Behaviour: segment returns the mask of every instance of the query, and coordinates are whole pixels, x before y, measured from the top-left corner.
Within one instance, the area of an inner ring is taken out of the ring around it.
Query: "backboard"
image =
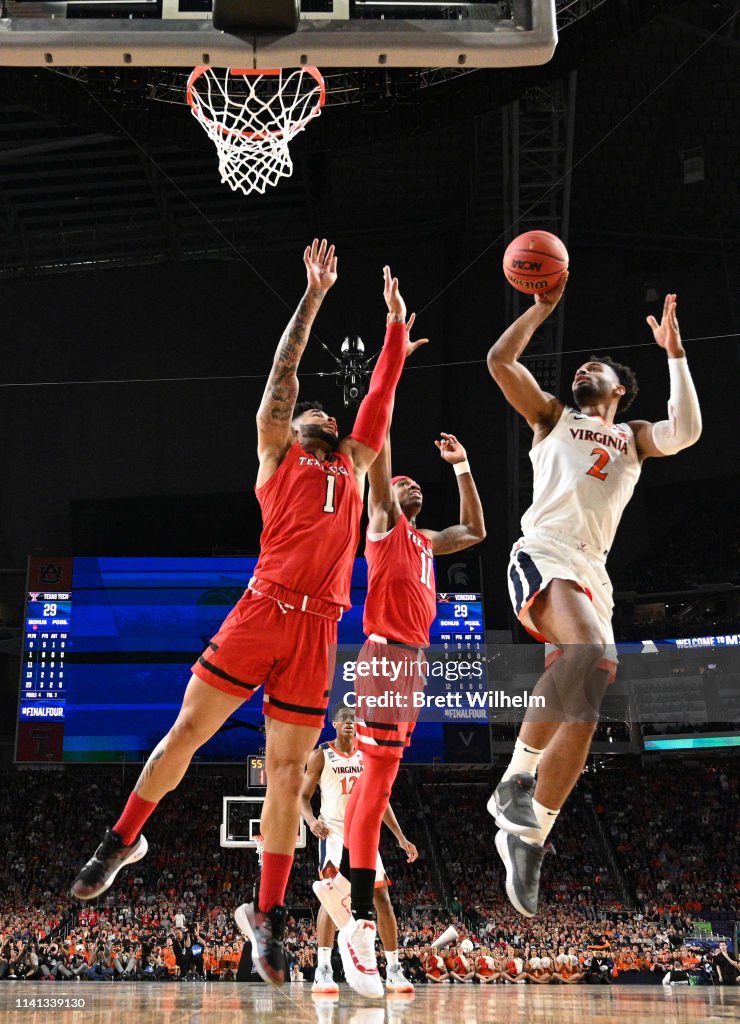
[[[557,43],[555,0],[509,0],[505,2],[484,3],[455,0],[302,0],[300,21],[296,32],[221,32],[212,27],[212,0],[7,0],[0,16],[0,66],[40,66],[63,67],[123,66],[191,68],[197,66],[264,68],[314,66],[325,68],[385,67],[468,68],[531,66],[548,62]]]
[[[220,830],[220,846],[227,848],[246,848],[257,849],[254,837],[260,833],[260,820],[265,797],[223,796],[222,819]],[[296,849],[306,847],[306,826],[301,818],[296,839]]]

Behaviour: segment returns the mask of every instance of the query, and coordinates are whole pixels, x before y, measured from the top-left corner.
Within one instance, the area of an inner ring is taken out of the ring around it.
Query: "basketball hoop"
[[[264,837],[260,834],[255,834],[253,837],[253,841],[257,852],[258,864],[261,868],[263,862],[263,858],[265,843]]]
[[[289,151],[289,143],[314,118],[320,115],[325,99],[325,83],[318,69],[310,66],[296,69],[217,69],[198,65],[189,76],[186,96],[192,112],[216,146],[222,182],[246,194],[256,191],[264,194],[266,187],[276,185],[280,178],[292,175],[293,165]]]

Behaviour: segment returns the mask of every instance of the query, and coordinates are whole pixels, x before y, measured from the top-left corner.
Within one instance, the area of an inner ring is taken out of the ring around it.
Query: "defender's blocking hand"
[[[389,313],[389,318],[388,322],[401,322],[405,321],[406,315],[406,308],[405,303],[399,291],[398,279],[391,276],[390,268],[386,265],[383,269],[384,281],[384,296]]]
[[[328,246],[326,239],[318,240],[314,239],[310,247],[306,247],[303,258],[307,274],[307,283],[310,290],[328,291],[337,280],[337,259],[334,245]]]
[[[451,464],[460,463],[464,462],[467,458],[466,450],[454,435],[441,432],[441,440],[435,440],[435,444],[439,450],[442,459]]]

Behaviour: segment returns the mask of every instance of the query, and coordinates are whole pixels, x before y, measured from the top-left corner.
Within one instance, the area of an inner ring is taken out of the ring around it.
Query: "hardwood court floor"
[[[18,1024],[129,1024],[335,1024],[513,1024],[643,1024],[649,1022],[718,1024],[740,1018],[740,989],[703,987],[588,986],[560,987],[508,986],[482,987],[421,987],[414,996],[393,995],[374,1005],[341,985],[339,998],[312,997],[308,983],[288,984],[278,991],[263,985],[228,983],[34,983],[0,982],[0,1021]],[[58,1002],[84,1000],[84,1008],[52,1005]],[[28,1005],[34,1000],[43,1001],[41,1007]]]

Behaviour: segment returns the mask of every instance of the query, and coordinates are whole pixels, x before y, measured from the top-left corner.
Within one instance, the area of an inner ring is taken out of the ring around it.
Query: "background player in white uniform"
[[[316,748],[309,758],[301,798],[302,815],[311,832],[319,839],[319,873],[321,878],[332,878],[339,869],[342,854],[345,810],[353,786],[363,772],[362,752],[356,744],[354,711],[340,703],[333,712],[332,724],[336,731],[335,739]],[[390,900],[387,878],[379,850],[377,855],[374,903],[378,918],[378,930],[385,949],[387,965],[386,987],[393,991],[413,991],[413,986],[404,975],[398,956],[398,933],[396,917]],[[313,990],[324,994],[337,992],[338,988],[333,978],[331,959],[337,928],[329,914],[322,905],[317,918],[318,958]],[[383,821],[393,833],[411,863],[418,858],[418,850],[405,836],[390,805],[384,814]],[[318,784],[322,796],[318,819],[313,813],[310,802]]]
[[[634,489],[644,458],[671,455],[697,442],[701,432],[700,410],[679,334],[675,294],[666,295],[661,322],[648,318],[656,343],[667,352],[671,387],[667,420],[656,423],[636,420],[615,425],[615,416],[627,408],[638,391],[634,372],[606,358],[592,358],[575,372],[572,408],[543,391],[519,359],[534,332],[562,299],[567,274],[555,289],[543,295],[503,333],[488,354],[488,368],[510,404],[526,419],[534,434],[531,456],[534,472],[533,503],[522,518],[522,537],[514,546],[508,571],[512,602],[523,625],[539,639],[553,644],[544,673],[533,692],[545,696],[547,708],[527,710],[511,762],[487,806],[501,830],[496,837],[496,847],[506,867],[506,892],[517,910],[530,918],[536,912],[540,872],[546,839],[560,810],[583,769],[598,718],[598,708],[615,661],[611,621],[612,589],[604,564],[623,511]]]

